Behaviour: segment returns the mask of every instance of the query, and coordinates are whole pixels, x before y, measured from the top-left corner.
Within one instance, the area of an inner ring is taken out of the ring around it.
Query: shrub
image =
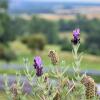
[[[1,44],[0,45],[0,58],[1,60],[4,56],[5,50],[5,46]]]
[[[86,41],[85,45],[86,43],[86,47],[89,53],[97,55],[100,55],[100,43],[99,45],[100,41],[99,43],[100,39],[100,38],[98,34],[94,34],[92,33],[91,35],[87,37],[85,41]]]
[[[28,47],[33,50],[34,49],[43,50],[45,45],[46,45],[46,39],[44,35],[42,34],[33,34],[35,35],[31,35],[23,38],[22,41],[23,43],[27,44]]]
[[[62,45],[61,50],[66,51],[66,50],[71,51],[71,47],[70,44],[71,44],[68,39],[64,38],[61,42],[61,47]]]
[[[15,54],[9,47],[2,44],[0,44],[0,59],[6,60],[8,62],[12,60],[15,60],[16,59],[16,55]]]
[[[10,47],[12,50],[13,51],[14,51],[17,56],[24,54],[29,54],[30,52],[29,48],[26,46],[28,45],[26,45],[20,41],[14,41],[10,43],[9,42]]]
[[[10,60],[15,60],[17,58],[15,53],[9,48],[10,49],[6,49],[4,55],[4,60],[6,60],[8,62],[12,61]]]

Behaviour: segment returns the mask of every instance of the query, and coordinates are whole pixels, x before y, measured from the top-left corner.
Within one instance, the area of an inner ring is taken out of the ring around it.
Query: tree
[[[30,32],[33,33],[37,33],[42,32],[41,28],[43,23],[42,23],[40,18],[37,17],[39,16],[33,16],[33,17],[30,22]]]
[[[7,12],[8,4],[8,0],[0,0],[0,42],[4,43],[10,39],[11,39],[11,35],[9,35],[9,26],[10,18]]]
[[[21,36],[25,34],[29,33],[29,22],[28,21],[21,18],[16,17],[13,19],[11,19],[9,29],[9,33],[11,33],[11,34],[13,38],[13,39],[19,36]]]
[[[43,19],[36,17],[38,16],[33,16],[32,20],[30,22],[30,31],[32,34],[37,33],[41,33],[45,34],[49,43],[57,43],[59,38],[58,37],[58,23],[51,21],[50,21]]]
[[[5,11],[8,7],[8,0],[0,0],[0,7],[1,9],[5,9]]]
[[[45,28],[45,33],[47,37],[49,43],[54,44],[58,43],[59,38],[58,35],[59,34],[58,31],[58,27],[57,23],[50,21],[52,22],[47,22],[47,24]]]
[[[93,54],[99,54],[100,56],[100,38],[99,34],[92,33],[92,34],[87,37],[85,41],[87,42],[85,42],[86,48],[89,50],[87,51]]]
[[[46,39],[44,35],[39,33],[40,34],[35,34],[23,37],[22,40],[22,41],[25,45],[26,43],[28,47],[33,50],[35,49],[38,50],[43,50],[45,45],[46,45]]]

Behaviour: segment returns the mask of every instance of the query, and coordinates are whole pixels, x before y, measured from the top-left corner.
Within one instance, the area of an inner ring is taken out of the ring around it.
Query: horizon
[[[92,0],[10,0],[10,2],[15,3],[30,2],[62,2],[75,3],[100,3],[100,0],[94,0],[96,1]]]

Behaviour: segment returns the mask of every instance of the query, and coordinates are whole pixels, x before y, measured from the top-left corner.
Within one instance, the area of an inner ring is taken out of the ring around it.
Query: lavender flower
[[[36,70],[36,74],[37,76],[41,76],[43,74],[43,70],[41,57],[37,56],[34,58],[34,67]]]
[[[72,43],[75,45],[80,42],[80,37],[79,39],[80,33],[80,29],[75,29],[73,32],[73,36]]]

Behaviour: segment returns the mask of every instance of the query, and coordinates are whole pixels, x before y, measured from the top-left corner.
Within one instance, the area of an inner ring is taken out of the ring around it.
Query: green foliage
[[[4,76],[5,81],[4,82],[5,86],[4,90],[6,91],[7,99],[10,100],[21,100],[19,99],[23,100],[27,100],[25,99],[26,95],[22,95],[23,93],[22,89],[24,85],[24,83],[21,83],[21,78],[20,80],[21,76],[20,73],[16,73],[16,81],[14,81],[12,85],[10,86],[12,87],[9,87],[8,82],[7,76],[5,73]],[[10,95],[10,96],[9,97],[9,95]]]
[[[14,38],[18,37],[19,36],[23,36],[25,34],[29,33],[29,21],[26,20],[18,17],[14,17],[16,18],[11,19],[9,25],[10,23],[9,30],[9,35],[10,33],[13,37]]]
[[[12,50],[8,49],[5,51],[4,58],[7,62],[10,62],[12,60],[16,60],[16,56],[14,52]]]
[[[32,20],[30,22],[30,32],[33,33],[37,33],[41,32],[45,34],[49,43],[54,43],[54,44],[58,42],[59,38],[58,37],[58,24],[56,22],[50,21],[43,19],[36,17],[38,16],[33,16]]]
[[[0,44],[0,59],[4,57],[5,47],[4,45]]]
[[[95,34],[91,34],[91,35],[87,37],[85,42],[86,44],[86,48],[88,48],[88,52],[92,53],[93,54],[100,55],[100,36],[94,33]]]
[[[46,37],[48,41],[48,43],[54,43],[52,44],[58,43],[59,38],[58,35],[58,24],[56,22],[50,21],[43,19],[36,17],[38,16],[33,16],[33,18],[29,21],[18,17],[10,18],[7,13],[2,13],[2,14],[0,13],[1,14],[0,17],[1,21],[0,19],[0,41],[4,43],[6,43],[8,41],[14,40],[18,37],[23,36],[30,33],[31,34],[43,33]]]
[[[11,43],[10,41],[9,46],[13,52],[16,52],[14,53],[18,56],[27,54],[28,56],[30,53],[30,49],[26,46],[28,45],[26,45],[20,41],[18,40],[12,42]]]
[[[12,34],[10,32],[10,18],[7,12],[8,4],[8,0],[0,0],[0,42],[5,43],[9,42],[8,41],[13,39]],[[3,11],[2,12],[2,10],[3,10]]]
[[[71,20],[67,21],[65,20],[61,20],[59,21],[60,29],[59,27],[60,31],[67,31],[65,30],[69,31],[73,30],[75,27],[79,27],[81,30],[82,31],[83,31],[86,36],[85,40],[81,47],[83,47],[81,49],[85,48],[88,52],[93,54],[100,55],[100,51],[99,53],[100,49],[100,44],[99,46],[100,40],[100,33],[99,35],[100,31],[100,27],[99,29],[100,23],[100,19],[95,19],[97,18],[92,19],[88,19],[84,16],[78,14],[76,18],[76,20]]]
[[[8,3],[7,5],[8,1],[9,0],[0,0],[0,8],[1,8],[7,9],[8,7]]]
[[[54,44],[58,43],[59,38],[58,35],[58,27],[57,23],[53,22],[49,22],[47,29],[46,27],[46,32],[47,38],[49,43]]]
[[[61,42],[61,47],[62,45],[61,50],[63,51],[67,51],[65,50],[70,51],[71,51],[71,45],[70,47],[71,42],[68,42],[70,41],[66,38],[64,38]]]
[[[33,34],[35,35],[26,36],[22,38],[22,42],[26,44],[27,44],[28,47],[33,50],[35,49],[38,50],[43,50],[45,45],[46,45],[47,42],[45,36],[42,34]]]
[[[66,31],[70,31],[72,30],[76,27],[79,27],[85,34],[86,32],[86,37],[87,37],[84,42],[82,46],[81,45],[83,51],[83,48],[87,49],[88,52],[93,54],[100,55],[99,50],[100,49],[99,45],[100,39],[99,40],[100,27],[99,29],[100,24],[100,20],[98,19],[88,19],[84,16],[78,14],[75,20],[64,20],[62,19],[56,22],[55,21],[51,21],[44,19],[40,18],[37,16],[33,16],[32,19],[28,20],[23,19],[25,18],[15,17],[10,17],[7,12],[3,12],[5,13],[0,13],[0,42],[4,43],[8,43],[6,42],[14,40],[17,38],[21,36],[23,37],[24,35],[29,34],[29,35],[32,34],[43,33],[46,37],[48,43],[51,44],[57,44],[59,41],[59,31],[62,32],[68,30]],[[63,39],[65,40],[62,40],[63,44],[62,45],[62,50],[70,50],[72,49],[68,46],[69,47],[65,47],[65,44],[69,44],[67,40]],[[7,10],[7,6],[6,8],[4,5],[7,5],[7,2],[5,2],[6,0],[1,0],[0,2],[4,2],[3,4],[3,7],[1,4],[1,8],[5,8],[3,9]],[[91,40],[91,45],[90,43]]]
[[[93,94],[92,98],[89,99],[94,100],[99,100],[99,99],[96,94],[98,94],[97,93],[96,89],[94,92],[94,84],[96,87],[94,80],[93,81],[91,77],[90,80],[85,80],[86,85],[83,83],[82,82],[83,78],[87,75],[84,75],[86,74],[80,75],[80,63],[82,59],[82,55],[77,53],[80,44],[76,44],[78,45],[73,45],[73,49],[74,65],[73,67],[75,72],[74,77],[74,79],[69,80],[69,77],[64,75],[67,74],[68,67],[64,68],[64,70],[61,70],[60,68],[62,63],[59,62],[59,66],[58,64],[52,67],[54,67],[51,72],[49,72],[43,73],[43,75],[38,77],[36,74],[35,70],[30,70],[29,68],[30,64],[26,58],[25,61],[25,68],[26,66],[25,72],[25,76],[27,77],[29,85],[31,86],[31,93],[29,94],[23,92],[24,84],[24,82],[21,82],[21,74],[16,74],[16,78],[15,82],[12,83],[10,87],[8,84],[7,76],[5,74],[4,77],[5,89],[6,95],[11,99],[16,100],[18,100],[14,98],[18,98],[22,100],[28,100],[27,98],[28,96],[33,99],[38,100],[87,100],[87,90],[89,95],[89,96]],[[34,79],[35,81],[35,82],[33,81]],[[92,82],[92,87],[91,85]],[[87,89],[88,86],[88,91]]]
[[[0,42],[5,43],[9,40],[11,39],[11,34],[9,32],[9,27],[10,17],[5,13],[0,13]]]
[[[6,60],[8,62],[12,60],[15,60],[16,58],[16,56],[15,53],[7,46],[2,45],[4,44],[0,44],[0,59]]]
[[[44,25],[43,25],[43,21],[45,23],[45,20],[38,18],[38,16],[33,16],[31,21],[30,21],[30,33],[39,33],[39,32],[42,32],[43,30],[45,28],[43,27]],[[43,26],[42,25],[43,25]]]

